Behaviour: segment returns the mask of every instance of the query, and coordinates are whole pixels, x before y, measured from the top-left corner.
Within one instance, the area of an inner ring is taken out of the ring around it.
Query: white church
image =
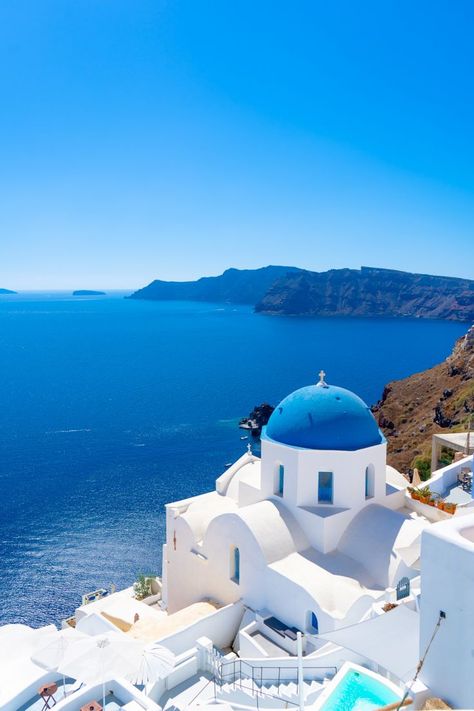
[[[171,611],[207,597],[225,604],[240,599],[253,610],[268,610],[286,625],[307,633],[324,633],[361,621],[377,600],[387,600],[387,593],[419,576],[420,539],[427,522],[404,508],[406,479],[386,464],[386,442],[366,404],[351,391],[326,383],[322,372],[318,383],[293,392],[278,405],[263,432],[261,460],[248,451],[217,480],[215,491],[167,505],[167,539],[163,557],[163,597]]]

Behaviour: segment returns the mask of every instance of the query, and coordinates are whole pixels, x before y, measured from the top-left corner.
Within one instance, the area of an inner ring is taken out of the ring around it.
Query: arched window
[[[274,493],[279,496],[283,496],[284,490],[284,483],[285,469],[284,465],[280,463],[277,467],[275,487]]]
[[[374,468],[372,464],[371,464],[365,468],[365,499],[369,499],[374,497]]]
[[[231,579],[234,583],[239,584],[240,582],[240,552],[238,547],[232,547],[231,550]]]
[[[314,634],[319,634],[319,627],[317,615],[314,611],[308,611],[307,616],[307,629],[309,633]]]

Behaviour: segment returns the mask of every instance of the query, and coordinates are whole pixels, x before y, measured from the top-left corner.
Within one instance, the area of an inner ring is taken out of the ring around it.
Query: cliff
[[[443,362],[428,370],[413,375],[405,379],[389,383],[385,388],[381,399],[372,409],[388,441],[388,462],[401,471],[415,465],[422,470],[427,468],[431,450],[431,437],[433,433],[465,430],[470,413],[474,413],[474,326],[472,326],[464,337],[457,341],[451,355]]]
[[[172,282],[157,280],[153,281],[147,286],[135,292],[127,298],[136,299],[159,300],[181,300],[254,304],[262,299],[266,293],[276,280],[299,270],[293,267],[277,266],[269,266],[258,269],[250,270],[227,269],[222,275],[214,277],[203,277],[196,281],[182,282]]]
[[[256,307],[256,311],[272,314],[329,316],[411,317],[470,321],[474,320],[474,280],[416,274],[392,270],[363,267],[359,270],[343,269],[318,272],[301,271],[287,275],[274,283]]]

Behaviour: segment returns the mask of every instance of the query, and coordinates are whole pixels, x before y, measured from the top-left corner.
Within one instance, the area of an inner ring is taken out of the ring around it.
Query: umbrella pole
[[[65,679],[65,676],[63,673],[63,696],[66,697]]]
[[[102,704],[104,711],[105,711],[105,682],[104,680],[102,684],[103,700],[103,704]]]

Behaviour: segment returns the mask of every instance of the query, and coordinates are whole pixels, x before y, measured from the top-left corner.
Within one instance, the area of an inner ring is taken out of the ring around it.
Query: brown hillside
[[[433,433],[451,431],[461,431],[466,428],[470,413],[474,413],[474,326],[472,326],[464,337],[458,340],[451,355],[443,362],[428,370],[413,375],[405,379],[389,383],[385,388],[381,400],[372,408],[382,430],[387,438],[389,463],[401,471],[405,471],[414,464],[416,457],[430,457],[431,449],[431,437]]]

